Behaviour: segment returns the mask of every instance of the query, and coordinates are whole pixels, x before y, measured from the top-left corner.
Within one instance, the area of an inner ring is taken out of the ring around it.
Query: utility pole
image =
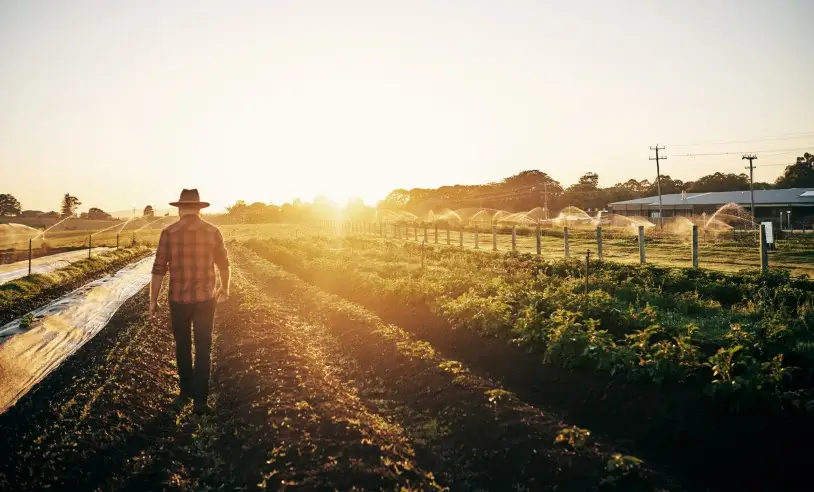
[[[659,150],[664,150],[664,147],[659,147],[657,143],[656,147],[650,147],[650,150],[655,150],[655,158],[651,157],[650,156],[649,160],[655,160],[657,168],[657,187],[659,202],[659,223],[660,229],[663,229],[663,215],[662,200],[660,184],[660,160],[666,160],[666,157],[659,157]]]
[[[756,160],[758,157],[753,154],[751,155],[744,155],[741,160],[749,160],[749,164],[748,168],[750,171],[750,195],[751,211],[753,225],[755,222],[755,208],[754,199],[753,176],[753,160]]]

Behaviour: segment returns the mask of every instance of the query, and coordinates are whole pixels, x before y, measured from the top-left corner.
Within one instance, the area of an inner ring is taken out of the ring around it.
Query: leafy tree
[[[371,220],[373,217],[371,210],[360,197],[351,197],[343,208],[343,216],[350,220]]]
[[[676,180],[667,175],[661,175],[661,192],[663,195],[668,194],[678,194],[685,189],[685,183],[680,180]],[[644,192],[645,196],[652,196],[658,194],[658,183],[654,181]]]
[[[66,193],[63,198],[61,206],[61,215],[63,218],[71,216],[75,214],[77,208],[81,203],[78,198],[72,196],[68,193]]]
[[[87,218],[91,220],[108,220],[113,217],[99,208],[91,207],[87,214]]]
[[[580,177],[578,182],[568,187],[563,195],[564,205],[570,205],[585,209],[594,209],[606,206],[604,194],[600,192],[598,174],[590,172]]]
[[[564,191],[562,185],[546,173],[538,170],[527,170],[504,179],[497,187],[499,191],[506,191],[502,196],[498,195],[490,204],[493,208],[503,208],[513,211],[526,211],[538,207],[559,208],[560,198]]]
[[[21,210],[21,204],[15,197],[10,194],[0,194],[0,216],[12,215],[16,215],[20,214]]]
[[[246,213],[248,206],[244,200],[238,200],[235,204],[226,208],[228,214],[233,215],[240,215]]]
[[[797,157],[796,161],[793,165],[786,166],[784,173],[776,181],[777,188],[809,188],[814,187],[814,154],[806,152],[802,157]]]
[[[146,217],[154,217],[155,213],[154,209],[151,205],[147,205],[144,210],[143,212],[143,216]]]
[[[686,184],[687,191],[697,193],[749,190],[749,177],[745,174],[723,173],[717,172],[713,174],[704,176],[695,181]]]

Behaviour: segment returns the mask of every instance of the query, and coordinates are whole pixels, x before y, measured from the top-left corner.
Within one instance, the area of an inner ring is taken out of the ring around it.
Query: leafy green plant
[[[22,318],[19,325],[21,329],[26,330],[30,328],[34,322],[35,321],[35,317],[33,314],[29,313]]]
[[[576,451],[583,451],[586,447],[591,434],[589,430],[575,426],[569,426],[571,427],[566,427],[557,432],[554,442],[559,443],[567,444]]]
[[[643,468],[644,461],[634,456],[625,455],[618,453],[614,453],[606,463],[606,471],[610,474],[601,480],[602,484],[617,485],[624,480],[636,476]]]
[[[606,331],[598,329],[598,321],[589,318],[583,322],[577,322],[578,317],[576,313],[558,309],[551,317],[551,327],[547,334],[547,347],[544,358],[545,362],[557,361],[566,368],[575,368],[589,361],[603,361],[614,348],[614,342]]]

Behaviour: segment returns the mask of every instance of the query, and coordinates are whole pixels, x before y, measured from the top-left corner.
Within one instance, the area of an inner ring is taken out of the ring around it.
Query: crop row
[[[692,385],[736,410],[767,406],[788,411],[814,410],[810,389],[814,376],[814,284],[806,279],[791,280],[787,273],[777,271],[764,275],[756,271],[725,274],[695,269],[670,269],[597,262],[590,265],[587,283],[585,261],[571,260],[545,261],[531,254],[486,254],[442,248],[424,250],[417,244],[356,238],[333,238],[297,242],[279,239],[252,240],[247,243],[253,250],[307,279],[389,307],[423,307],[448,320],[455,327],[469,328],[483,334],[502,337],[541,353],[545,362],[575,369],[600,369],[618,377],[666,385],[673,384]]]

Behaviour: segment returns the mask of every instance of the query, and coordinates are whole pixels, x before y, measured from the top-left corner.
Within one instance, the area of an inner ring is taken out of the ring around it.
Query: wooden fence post
[[[564,227],[563,228],[564,248],[565,258],[570,257],[569,240],[569,234],[568,227],[566,226]]]
[[[512,251],[516,251],[516,225],[513,225],[512,228]]]
[[[639,252],[640,260],[640,264],[642,265],[646,264],[645,245],[645,239],[644,226],[639,226],[638,231]]]
[[[765,274],[768,270],[768,252],[766,236],[766,228],[765,224],[760,224],[760,247],[761,267],[761,271]]]
[[[602,261],[603,257],[603,244],[602,227],[598,226],[596,229],[597,252],[597,259]]]

